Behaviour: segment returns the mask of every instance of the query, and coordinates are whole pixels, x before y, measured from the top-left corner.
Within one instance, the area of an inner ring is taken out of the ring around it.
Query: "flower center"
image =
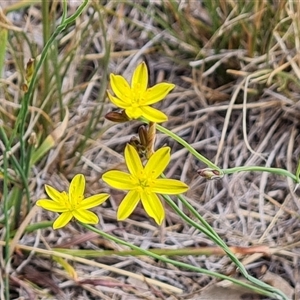
[[[68,194],[66,192],[62,192],[62,195],[64,200],[64,204],[67,209],[71,212],[77,210],[79,208],[80,204],[83,199],[83,196],[80,196],[76,197],[76,201],[73,200],[75,199],[70,199]]]
[[[84,195],[81,195],[76,197],[76,201],[72,200],[74,201],[71,201],[72,205],[70,206],[72,206],[72,210],[76,210],[80,207],[80,203],[81,203],[84,197],[82,196]]]
[[[150,185],[148,179],[139,179],[139,183],[140,187],[142,187],[144,189],[148,187],[150,187]]]
[[[139,82],[135,88],[134,88],[132,92],[133,92],[133,97],[131,103],[133,107],[139,107],[141,103],[140,104],[141,100],[141,95],[140,86]]]
[[[149,174],[145,174],[144,170],[143,172],[142,170],[138,177],[136,177],[136,181],[137,189],[141,191],[142,190],[149,192],[151,189],[153,185],[153,180],[150,176],[149,178]]]

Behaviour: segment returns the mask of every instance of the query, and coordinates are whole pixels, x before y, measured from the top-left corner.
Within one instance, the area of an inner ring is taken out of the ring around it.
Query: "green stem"
[[[39,229],[44,229],[48,228],[52,226],[54,221],[43,221],[45,222],[41,222],[28,225],[24,231],[26,233],[30,233],[35,231]],[[15,230],[11,232],[10,237],[13,238],[15,236],[16,230]]]
[[[215,247],[199,247],[195,248],[189,247],[188,248],[176,249],[152,249],[148,251],[159,255],[170,256],[179,256],[194,255],[192,256],[200,255],[204,255],[208,256],[213,255],[224,255],[225,251],[219,251],[222,249]],[[139,256],[144,254],[139,250],[126,250],[122,251],[116,250],[88,250],[90,249],[85,250],[81,249],[79,250],[75,249],[57,248],[53,248],[53,250],[67,254],[82,257],[92,257],[109,256],[113,255],[124,256],[130,255],[131,256]]]
[[[156,124],[156,128],[161,132],[167,135],[178,142],[179,143],[183,146],[193,155],[199,160],[201,161],[209,167],[215,170],[219,170],[222,175],[222,172],[218,166],[217,166],[208,159],[195,150],[190,144],[181,138],[176,134],[162,126],[158,124]],[[150,122],[142,118],[142,121],[148,124]]]
[[[266,296],[271,297],[275,299],[279,299],[288,300],[283,294],[283,298],[278,298],[277,296],[270,292],[263,289],[258,288],[254,286],[239,280],[218,273],[194,266],[173,260],[163,256],[153,253],[150,251],[146,250],[127,242],[113,236],[95,228],[93,226],[81,223],[81,225],[87,229],[96,233],[110,240],[138,251],[146,255],[167,263],[169,263],[175,266],[191,270],[200,273],[208,275],[213,277],[230,281],[236,284],[244,287]]]
[[[227,169],[221,169],[209,160],[199,153],[188,143],[181,138],[176,134],[162,126],[156,123],[156,128],[161,132],[167,135],[178,142],[183,146],[192,154],[198,159],[204,163],[209,167],[215,170],[217,170],[221,173],[220,175],[230,174],[243,171],[252,171],[267,172],[292,178],[296,183],[300,183],[300,179],[299,177],[284,169],[258,166],[244,166]],[[149,122],[143,118],[142,121],[148,124]]]
[[[23,137],[25,136],[26,122],[28,111],[29,103],[33,96],[35,84],[38,77],[38,72],[42,66],[45,61],[48,54],[50,48],[53,43],[58,35],[65,29],[67,25],[75,21],[75,20],[82,12],[88,3],[88,0],[84,0],[77,10],[73,15],[68,18],[64,19],[64,22],[59,25],[51,36],[47,41],[42,51],[40,59],[37,63],[36,67],[29,85],[28,90],[24,96],[14,129],[7,147],[9,150],[18,132],[19,133],[20,139],[20,154],[21,152],[20,161],[21,170],[20,175],[26,192],[28,207],[30,202],[28,186],[28,174],[24,174],[25,169],[29,174],[30,166],[30,158],[27,151],[26,146],[26,142]],[[17,199],[16,208],[21,207],[22,195],[21,192],[21,197]],[[19,216],[16,211],[16,217],[18,218]]]
[[[47,0],[42,0],[42,14],[43,34],[43,38],[44,46],[45,46],[49,39],[50,35],[50,27],[49,14],[49,10],[50,2]],[[43,87],[43,91],[44,95],[43,99],[45,99],[47,96],[49,92],[50,75],[49,70],[49,59],[45,59],[43,66],[43,81],[44,79]]]
[[[7,168],[4,167],[4,172],[7,171],[8,165],[8,160],[10,160],[15,170],[17,170],[19,175],[21,178],[25,191],[27,202],[27,211],[29,211],[30,207],[30,195],[28,186],[27,182],[28,178],[25,173],[26,171],[20,164],[20,163],[16,158],[12,152],[9,157],[8,153],[10,152],[10,146],[9,141],[3,127],[0,127],[0,136],[5,146],[6,152],[7,158],[6,156],[7,162]],[[22,204],[23,191],[19,191],[16,195],[14,206],[14,220],[11,225],[11,227],[16,228],[20,219],[21,204]],[[7,175],[7,179],[9,179],[8,173]]]
[[[243,171],[252,171],[267,172],[275,174],[284,176],[289,177],[295,181],[297,183],[299,183],[300,182],[299,178],[295,175],[284,169],[278,168],[267,167],[257,166],[243,166],[239,167],[236,167],[228,169],[226,169],[220,170],[224,173],[222,174],[231,174]]]
[[[7,147],[3,152],[4,173],[3,184],[3,197],[4,205],[3,210],[4,208],[5,229],[5,263],[6,267],[9,263],[10,243],[10,230],[9,209],[8,188],[8,171],[7,173],[8,168]],[[9,275],[8,270],[9,269],[5,268],[5,291],[6,299],[10,299],[9,279]]]
[[[64,19],[64,22],[57,26],[56,30],[53,33],[47,42],[44,47],[33,74],[32,79],[29,85],[28,90],[24,97],[17,121],[16,128],[20,127],[20,133],[24,133],[29,103],[31,98],[32,98],[35,85],[38,76],[38,72],[43,64],[46,58],[50,48],[52,44],[56,38],[70,23],[74,22],[77,17],[81,14],[88,3],[88,0],[84,0],[82,4],[78,8],[74,14],[68,18]],[[10,140],[13,141],[15,136],[14,133]]]
[[[188,209],[204,226],[204,227],[200,225],[188,217],[172,200],[168,195],[162,195],[167,202],[183,220],[195,228],[204,233],[219,246],[225,251],[228,256],[236,265],[239,269],[243,276],[251,282],[259,287],[277,295],[281,297],[275,299],[287,299],[285,295],[280,291],[248,274],[247,270],[244,266],[230,249],[214,230],[197,211],[182,195],[177,195],[180,200]]]
[[[66,0],[63,0],[62,3],[63,7],[62,11],[63,11],[62,15],[62,19],[61,23],[64,23],[67,17],[67,5],[68,5]]]
[[[297,170],[296,168],[296,174],[295,174],[298,181],[296,182],[299,182],[300,180],[300,175],[299,177],[300,173],[300,157],[298,160]]]

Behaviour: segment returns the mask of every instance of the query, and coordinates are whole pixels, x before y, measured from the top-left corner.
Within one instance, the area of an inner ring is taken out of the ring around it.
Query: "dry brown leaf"
[[[214,300],[218,299],[227,300],[242,300],[247,299],[256,300],[260,299],[260,295],[254,294],[250,292],[245,291],[245,288],[240,287],[236,286],[233,289],[233,286],[229,287],[224,287],[216,285],[212,285],[206,289],[204,289],[202,293],[196,298],[192,298],[194,299],[203,300]]]
[[[275,274],[271,272],[266,272],[262,279],[265,283],[267,283],[272,286],[282,291],[289,299],[293,299],[294,294],[294,290],[288,282],[279,275]]]

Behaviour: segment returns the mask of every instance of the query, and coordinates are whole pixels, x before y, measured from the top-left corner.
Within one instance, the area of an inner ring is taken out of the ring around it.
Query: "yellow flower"
[[[148,72],[146,64],[143,61],[134,71],[131,82],[131,87],[123,76],[111,74],[110,77],[110,84],[115,96],[114,96],[108,92],[109,99],[118,107],[124,109],[127,116],[131,119],[137,119],[141,117],[153,122],[163,122],[168,120],[167,116],[160,111],[149,106],[160,101],[176,86],[174,84],[166,83],[160,83],[148,89]]]
[[[163,147],[152,154],[145,166],[144,167],[139,156],[134,147],[127,143],[125,150],[125,161],[130,174],[116,170],[108,171],[101,177],[107,184],[115,188],[125,190],[129,190],[128,194],[125,196],[118,209],[117,216],[118,220],[124,220],[133,212],[140,200],[147,214],[155,220],[157,224],[161,224],[164,218],[165,214],[163,206],[157,194],[177,194],[182,193],[188,190],[188,186],[180,181],[178,180],[162,178],[158,178],[167,166],[170,161],[170,147]]]
[[[41,199],[36,202],[36,205],[50,211],[61,213],[59,217],[55,221],[52,228],[56,229],[66,226],[73,217],[79,221],[86,224],[97,224],[99,221],[98,216],[94,213],[88,210],[103,203],[109,196],[108,194],[97,194],[92,196],[85,199],[84,197],[85,183],[85,179],[83,174],[77,174],[72,180],[70,185],[68,194],[64,191],[60,192],[48,185],[45,185],[45,189],[48,195],[52,200],[48,199]]]

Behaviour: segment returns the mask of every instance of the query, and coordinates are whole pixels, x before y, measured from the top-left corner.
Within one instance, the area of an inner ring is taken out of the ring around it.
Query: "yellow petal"
[[[71,212],[63,212],[55,221],[53,224],[53,229],[57,229],[65,226],[69,223],[73,216]]]
[[[143,114],[143,112],[140,107],[127,107],[129,108],[125,108],[125,112],[127,116],[131,119],[136,119],[140,118]]]
[[[118,209],[117,215],[117,219],[119,220],[123,220],[129,217],[137,205],[140,200],[140,196],[138,192],[135,190],[131,190],[133,191],[129,191],[122,201]]]
[[[54,188],[48,185],[45,185],[45,189],[47,194],[52,200],[56,202],[63,203],[65,200],[64,195],[63,193],[58,191]]]
[[[36,202],[36,205],[43,208],[44,209],[55,212],[65,212],[69,210],[68,208],[64,206],[60,203],[47,199],[41,199]]]
[[[172,89],[174,89],[175,85],[174,84],[166,83],[160,83],[146,90],[142,97],[145,100],[140,104],[146,105],[150,105],[158,102],[165,98]]]
[[[116,170],[112,170],[107,172],[102,175],[102,180],[106,183],[112,187],[123,190],[130,190],[134,188],[132,179],[130,175],[124,172]]]
[[[88,209],[101,205],[109,196],[109,194],[102,193],[104,194],[97,194],[87,198],[82,201],[80,205],[80,209]]]
[[[142,116],[148,120],[153,122],[158,123],[164,122],[168,120],[168,117],[162,112],[156,109],[149,106],[141,106],[140,108],[142,112]]]
[[[117,97],[122,101],[126,103],[131,104],[131,102],[133,98],[132,91],[128,83],[125,79],[125,78],[119,75],[110,74],[110,84],[112,89],[116,96]]]
[[[107,94],[111,102],[117,106],[117,107],[122,108],[124,109],[129,107],[132,104],[123,101],[123,100],[120,99],[111,95],[108,91]]]
[[[79,221],[86,224],[97,224],[99,221],[98,216],[94,213],[90,211],[82,209],[78,209],[78,210],[73,211],[73,216]]]
[[[146,91],[148,84],[148,73],[147,66],[144,61],[142,63],[138,65],[133,74],[131,83],[131,87],[134,92],[140,94],[144,93]]]
[[[170,148],[168,147],[164,147],[159,149],[150,157],[145,167],[145,171],[150,177],[154,179],[161,175],[169,163],[170,161]]]
[[[75,206],[77,206],[84,198],[85,182],[85,178],[83,174],[77,174],[72,180],[69,189],[69,201]]]
[[[152,188],[151,186],[151,191],[155,193],[173,195],[183,193],[187,191],[189,187],[184,183],[178,180],[173,179],[169,179],[159,178],[155,180],[154,180]]]
[[[143,166],[140,158],[137,151],[134,147],[129,144],[127,144],[125,148],[124,154],[125,158],[126,164],[130,173],[135,177],[139,177],[143,171]]]
[[[162,225],[161,224],[165,216],[165,214],[163,206],[160,200],[156,194],[154,193],[148,193],[145,192],[141,193],[141,200],[144,208],[148,215],[153,218],[158,225]]]

